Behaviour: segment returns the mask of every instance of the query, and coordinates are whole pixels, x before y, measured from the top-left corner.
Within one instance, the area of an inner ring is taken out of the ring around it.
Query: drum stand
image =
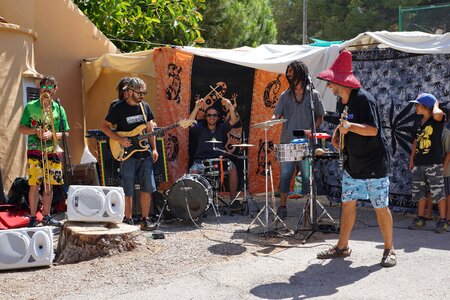
[[[317,189],[315,181],[313,172],[315,165],[314,151],[311,150],[310,161],[310,167],[309,171],[310,175],[309,179],[310,189],[310,195],[306,202],[304,206],[296,227],[295,233],[298,233],[300,231],[307,231],[307,233],[302,241],[303,245],[315,232],[339,232],[339,224],[332,217],[324,207],[317,199]],[[332,224],[328,224],[328,227],[322,227],[317,223],[326,215]],[[322,211],[322,213],[317,217],[317,209],[316,205],[319,205]],[[309,225],[309,228],[305,229],[300,229],[304,225]],[[312,149],[315,147],[310,147]]]
[[[268,166],[268,145],[267,132],[269,128],[273,126],[269,124],[264,126],[264,130],[265,152],[265,204],[263,208],[259,212],[254,219],[250,224],[247,231],[250,231],[251,226],[258,220],[263,227],[263,231],[264,235],[267,235],[269,230],[270,226],[274,224],[279,220],[287,230],[287,227],[281,218],[279,218],[274,209],[269,206],[268,197],[268,175],[269,171]],[[269,224],[269,210],[273,215],[273,221]],[[264,221],[260,219],[260,215],[264,213],[265,215]]]

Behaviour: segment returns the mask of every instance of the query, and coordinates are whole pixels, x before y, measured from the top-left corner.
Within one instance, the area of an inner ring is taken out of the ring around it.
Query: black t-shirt
[[[443,162],[444,153],[442,145],[442,138],[443,130],[445,123],[445,118],[441,121],[436,121],[431,117],[421,126],[419,122],[415,131],[416,147],[416,151],[414,161],[415,165],[422,165],[442,164]]]
[[[213,150],[213,146],[220,149],[223,149],[223,147],[226,143],[227,139],[227,134],[231,128],[231,126],[227,121],[226,123],[219,121],[216,125],[214,132],[209,129],[205,120],[199,120],[197,125],[191,128],[190,129],[190,133],[193,134],[197,142],[197,146],[194,157],[195,160],[207,159],[211,158],[215,158],[223,154],[221,152]],[[213,138],[219,141],[223,142],[219,144],[205,143]]]
[[[376,136],[363,136],[349,131],[345,136],[344,141],[344,153],[348,156],[344,164],[345,169],[352,178],[360,179],[379,178],[387,176],[389,172],[389,158],[387,142],[382,129],[380,117],[374,97],[366,91],[362,89],[353,89],[350,95],[348,103],[344,105],[339,101],[337,106],[340,114],[343,111],[345,106],[348,106],[348,121],[350,122],[369,125],[377,128],[378,132]]]
[[[142,102],[146,116],[147,122],[146,122],[141,109],[140,105],[133,106],[128,104],[126,101],[119,101],[110,108],[105,120],[117,126],[116,131],[123,131],[127,132],[133,130],[140,125],[145,124],[155,118],[147,102]],[[150,151],[144,151],[140,152],[135,152],[132,157],[137,158],[142,158],[147,157],[151,155]]]

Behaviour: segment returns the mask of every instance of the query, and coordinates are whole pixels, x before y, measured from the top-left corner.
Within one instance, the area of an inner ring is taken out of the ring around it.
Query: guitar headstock
[[[341,122],[345,120],[347,120],[348,116],[348,106],[345,106],[345,107],[342,113],[341,114]]]
[[[186,119],[185,120],[181,120],[178,122],[179,126],[183,128],[187,128],[195,124],[197,124],[197,121],[196,120]]]

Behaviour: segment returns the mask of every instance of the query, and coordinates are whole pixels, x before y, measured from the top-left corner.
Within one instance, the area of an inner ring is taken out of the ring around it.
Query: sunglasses
[[[218,114],[207,114],[206,117],[218,117]]]
[[[47,89],[51,90],[54,89],[55,86],[53,85],[48,85],[42,84],[41,87],[43,89]]]
[[[140,96],[144,96],[147,95],[147,91],[139,92],[135,90],[129,89],[134,92]]]

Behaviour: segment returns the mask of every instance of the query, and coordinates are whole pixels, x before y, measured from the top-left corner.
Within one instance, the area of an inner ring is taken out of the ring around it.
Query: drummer
[[[311,94],[314,105],[314,118],[316,129],[321,125],[325,112],[321,97],[318,91],[312,88],[312,93],[309,88],[311,84],[308,79],[308,68],[302,61],[294,61],[288,65],[285,73],[290,87],[282,94],[277,104],[273,114],[272,119],[277,119],[282,118],[287,120],[283,125],[280,141],[281,144],[289,144],[294,138],[293,133],[294,129],[300,129],[311,130],[313,125],[310,96]],[[287,215],[286,203],[291,181],[297,167],[297,173],[300,171],[302,179],[302,192],[305,196],[310,193],[308,164],[306,160],[300,161],[280,162],[280,182],[279,186],[280,196],[280,206],[278,207],[277,214],[281,219],[285,219]]]
[[[223,149],[223,146],[226,142],[227,134],[236,123],[237,123],[238,119],[235,109],[230,100],[223,98],[221,101],[222,106],[229,112],[229,118],[226,122],[221,121],[218,109],[214,106],[210,106],[206,110],[203,118],[198,120],[198,124],[190,129],[190,135],[193,136],[197,143],[194,156],[194,163],[188,172],[192,174],[204,174],[204,168],[203,161],[208,159],[217,158],[222,155],[224,155],[224,153],[214,150],[213,147]],[[231,201],[236,197],[238,181],[236,166],[230,161],[230,172],[228,178],[229,182],[230,196]],[[189,117],[192,121],[196,119],[200,108],[204,107],[205,99],[196,100],[195,106]],[[232,201],[230,208],[232,210],[241,210],[241,203],[238,201]],[[216,141],[216,143],[212,143],[207,141]]]

